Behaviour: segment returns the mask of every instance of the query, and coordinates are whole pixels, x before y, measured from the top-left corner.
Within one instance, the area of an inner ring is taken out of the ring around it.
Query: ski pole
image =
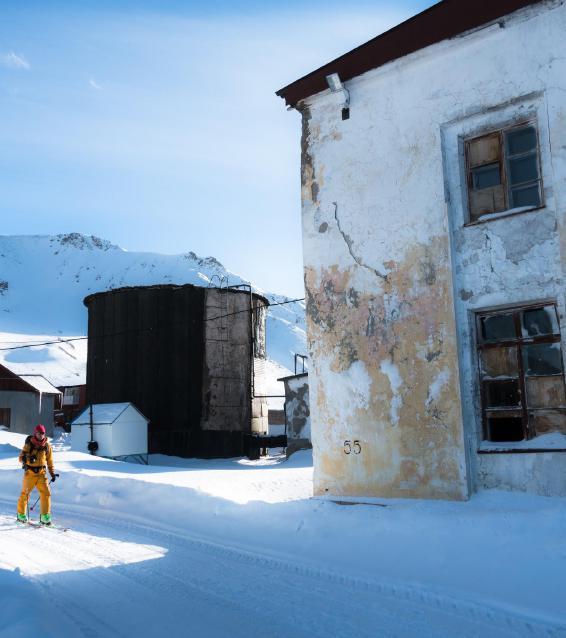
[[[29,521],[30,513],[29,515],[30,510],[29,505],[29,499],[31,495],[31,489],[28,489],[26,495],[26,516]]]
[[[41,494],[37,499],[34,504],[29,510],[30,511],[33,511],[35,507],[39,501],[41,497]],[[55,478],[59,477],[59,474],[54,474],[54,477],[49,481],[48,485],[50,485],[54,482]],[[29,517],[29,512],[28,513],[28,519]]]

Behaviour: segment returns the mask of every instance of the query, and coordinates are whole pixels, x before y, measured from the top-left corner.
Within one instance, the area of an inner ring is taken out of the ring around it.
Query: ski
[[[28,521],[22,525],[27,525],[34,528],[43,528],[61,531],[66,532],[70,530],[70,528],[57,525],[53,524],[49,525],[42,524],[38,522],[34,521]]]

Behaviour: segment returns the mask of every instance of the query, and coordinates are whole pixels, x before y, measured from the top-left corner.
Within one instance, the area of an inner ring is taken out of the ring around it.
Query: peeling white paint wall
[[[302,197],[304,254],[310,360],[311,413],[315,468],[315,493],[446,498],[466,498],[470,488],[492,485],[479,477],[477,453],[479,431],[475,347],[468,314],[476,308],[550,298],[557,300],[564,334],[564,276],[566,181],[566,9],[561,1],[542,2],[486,27],[420,51],[346,82],[351,97],[350,120],[341,120],[340,97],[325,91],[302,103],[303,117]],[[540,135],[545,209],[463,228],[461,137],[484,126],[500,123],[520,110],[536,115]],[[361,454],[345,454],[344,441],[360,440]],[[358,363],[368,376],[370,383],[351,372]],[[508,463],[502,456],[488,464]]]
[[[392,426],[398,425],[399,421],[399,410],[402,399],[400,393],[403,383],[398,367],[390,361],[384,359],[380,364],[380,370],[388,378],[391,390],[390,411],[390,421]]]

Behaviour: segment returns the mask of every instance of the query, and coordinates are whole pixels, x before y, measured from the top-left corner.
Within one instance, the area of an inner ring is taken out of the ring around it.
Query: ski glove
[[[55,482],[56,478],[59,477],[59,474],[58,474],[54,473],[56,474],[51,474],[51,482]]]

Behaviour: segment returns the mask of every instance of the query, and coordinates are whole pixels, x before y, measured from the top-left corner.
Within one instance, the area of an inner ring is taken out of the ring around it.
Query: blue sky
[[[4,234],[51,234],[73,231],[101,236],[129,250],[175,254],[192,250],[202,256],[213,255],[228,268],[265,289],[293,296],[303,295],[300,223],[300,121],[297,112],[288,112],[273,92],[430,5],[423,1],[325,2],[215,2],[116,0],[89,2],[28,1],[10,8],[4,0],[0,4],[0,233]]]

